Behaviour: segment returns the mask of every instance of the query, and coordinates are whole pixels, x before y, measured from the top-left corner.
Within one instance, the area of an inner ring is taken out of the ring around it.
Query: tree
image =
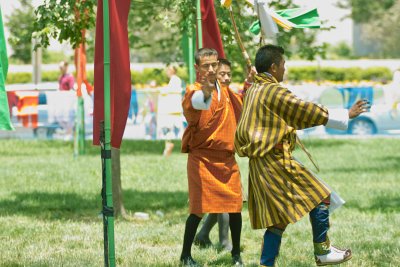
[[[15,59],[24,63],[31,63],[31,58],[32,46],[31,37],[33,30],[33,25],[32,23],[35,19],[34,12],[34,8],[31,3],[31,1],[25,0],[19,0],[21,7],[17,9],[15,9],[11,15],[6,17],[7,21],[5,24],[8,27],[10,34],[8,41],[13,51],[11,58]]]
[[[395,4],[398,0],[382,0],[378,1],[362,0],[339,0],[338,6],[345,9],[351,9],[351,13],[350,16],[355,22],[360,23],[364,23],[372,21],[381,18],[383,14]]]
[[[94,9],[96,4],[96,0],[86,0],[77,2],[76,0],[45,0],[45,3],[37,8],[35,12],[36,16],[34,27],[36,31],[35,35],[40,41],[39,45],[47,47],[49,44],[50,37],[57,39],[61,42],[68,41],[74,49],[80,44],[86,42],[85,36],[82,36],[81,32],[85,29],[92,29],[95,24],[95,14]],[[121,182],[120,169],[120,154],[118,149],[112,149],[112,183],[114,215],[116,218],[120,215],[124,218],[129,219],[123,203]]]
[[[378,47],[379,45],[379,51],[375,56],[386,58],[400,57],[400,47],[398,46],[398,42],[400,35],[398,28],[398,23],[400,19],[400,0],[382,0],[378,1],[360,0],[343,0],[339,2],[338,6],[344,8],[351,9],[350,17],[357,23],[361,24],[363,29],[363,35],[365,35],[365,39],[371,42],[377,42],[379,39]]]
[[[400,45],[399,47],[400,34],[399,27],[398,27],[400,19],[400,1],[397,1],[392,7],[382,14],[380,19],[374,21],[370,21],[366,26],[366,32],[368,33],[367,38],[372,41],[379,40],[379,46],[382,57],[387,58],[400,58]]]

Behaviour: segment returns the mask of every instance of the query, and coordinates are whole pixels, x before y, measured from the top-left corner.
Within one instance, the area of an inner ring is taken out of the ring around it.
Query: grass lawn
[[[91,146],[86,155],[74,159],[72,144],[58,141],[35,141],[1,140],[0,155],[0,266],[103,266],[103,234],[102,221],[98,216],[101,204],[100,192],[101,184],[99,149]],[[341,266],[400,266],[400,139],[330,140],[307,139],[305,143],[319,163],[321,171],[318,175],[334,188],[347,201],[346,205],[331,216],[330,239],[340,247],[350,247],[354,255],[352,260]],[[121,152],[122,182],[125,206],[131,212],[141,211],[151,214],[148,221],[125,221],[117,218],[115,225],[115,235],[117,266],[177,266],[180,253],[185,221],[187,217],[187,199],[186,154],[180,154],[176,144],[176,152],[168,159],[162,158],[163,142],[124,141]],[[304,217],[299,223],[289,226],[285,233],[277,266],[299,267],[314,266],[310,222]],[[247,266],[258,266],[263,230],[251,230],[246,204],[243,210],[242,255]],[[194,246],[192,254],[195,259],[207,266],[230,266],[230,254],[214,248],[201,250]],[[243,183],[247,189],[247,159],[239,159]],[[301,151],[296,154],[307,166],[312,166]],[[217,228],[210,234],[213,241],[217,241]],[[165,215],[160,218],[158,210]]]

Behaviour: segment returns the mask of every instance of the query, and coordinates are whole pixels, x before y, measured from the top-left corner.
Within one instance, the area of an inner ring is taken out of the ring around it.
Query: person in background
[[[60,72],[61,74],[59,78],[59,91],[64,92],[61,99],[63,99],[63,103],[60,103],[60,105],[63,105],[62,112],[62,116],[58,116],[58,122],[60,126],[64,129],[64,140],[68,141],[73,139],[73,133],[75,117],[75,113],[76,105],[73,100],[76,100],[76,95],[70,95],[75,93],[71,91],[74,90],[74,84],[75,80],[72,74],[68,73],[68,61],[62,61],[59,65]]]
[[[160,92],[158,100],[158,120],[160,131],[160,137],[165,139],[165,146],[163,154],[166,157],[170,156],[174,147],[174,145],[171,141],[172,138],[178,138],[180,133],[182,129],[182,105],[181,107],[182,98],[181,94],[182,90],[182,81],[177,75],[177,67],[173,65],[169,65],[165,70],[168,77],[170,79],[168,85]]]
[[[61,74],[59,78],[59,90],[64,91],[74,90],[74,83],[75,82],[74,78],[72,74],[68,73],[68,62],[64,61],[61,61],[59,65],[60,72]]]
[[[139,109],[137,96],[137,92],[136,88],[132,85],[131,98],[130,102],[130,106],[128,114],[128,120],[134,124],[138,123],[137,122],[138,113]],[[134,119],[133,117],[134,115]]]

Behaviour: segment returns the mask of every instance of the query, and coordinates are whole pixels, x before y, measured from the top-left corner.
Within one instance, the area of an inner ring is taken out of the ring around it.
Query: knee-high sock
[[[329,253],[329,249],[330,245],[329,240],[327,233],[329,229],[329,205],[325,203],[321,203],[315,208],[310,212],[310,219],[312,227],[314,247],[314,253],[317,255],[323,255]]]
[[[273,227],[267,229],[264,235],[262,249],[261,257],[260,261],[260,265],[265,266],[274,266],[275,262],[276,259],[279,253],[283,230]]]
[[[230,245],[229,244],[229,214],[227,213],[221,213],[223,214],[218,214],[217,218],[218,218],[219,237],[219,241],[221,245],[226,246]]]
[[[211,230],[217,222],[217,218],[218,214],[214,213],[209,213],[211,214],[208,214],[204,221],[203,225],[198,234],[198,238],[203,239],[209,239],[209,235]]]
[[[326,203],[321,203],[310,212],[310,218],[312,226],[313,236],[313,242],[316,243],[320,243],[326,241],[327,237],[327,233],[329,228],[329,205],[325,204]]]
[[[229,224],[231,232],[232,244],[232,252],[231,250],[232,255],[236,255],[240,254],[240,242],[241,234],[242,222],[242,218],[241,213],[229,213]]]
[[[197,229],[199,224],[201,220],[201,218],[193,214],[190,214],[186,222],[185,229],[183,247],[181,256],[181,260],[184,257],[191,256],[191,248]]]

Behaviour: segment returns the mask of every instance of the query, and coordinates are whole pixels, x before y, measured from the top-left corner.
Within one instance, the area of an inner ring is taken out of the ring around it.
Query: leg
[[[328,237],[327,233],[329,229],[329,197],[320,204],[310,212],[310,219],[312,226],[314,247],[314,251],[316,262],[318,266],[337,264],[344,262],[352,258],[351,250],[349,249],[342,250],[335,247],[331,245]]]
[[[229,213],[229,224],[231,232],[232,244],[232,251],[231,251],[233,263],[236,266],[243,266],[243,264],[242,260],[240,256],[240,242],[241,234],[242,222],[242,218],[241,213]]]
[[[270,267],[274,266],[276,259],[279,254],[280,246],[283,233],[287,225],[285,224],[278,224],[267,229],[264,235],[262,247],[262,251],[261,255],[260,264],[261,266]]]
[[[195,240],[195,244],[200,246],[202,248],[208,247],[212,245],[212,242],[210,241],[209,234],[212,228],[213,228],[217,221],[218,214],[214,213],[209,213],[211,214],[208,214],[203,224],[201,229],[197,235],[196,236]]]
[[[191,256],[191,247],[199,224],[202,218],[198,215],[192,214],[190,214],[186,222],[185,229],[183,245],[183,247],[180,259],[181,263],[185,266],[197,266],[197,264],[193,259]]]
[[[223,249],[230,251],[232,250],[232,244],[230,243],[229,236],[229,214],[227,213],[221,213],[223,214],[218,214],[218,219],[219,237],[219,241]]]

